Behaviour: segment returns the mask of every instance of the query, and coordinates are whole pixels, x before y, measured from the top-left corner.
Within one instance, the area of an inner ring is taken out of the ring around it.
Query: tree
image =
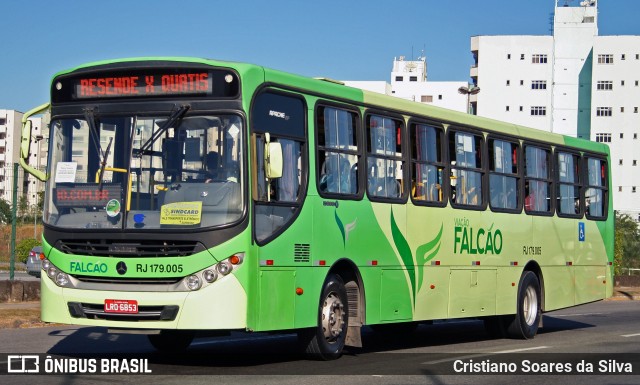
[[[615,253],[620,253],[621,256],[618,256],[621,267],[630,268],[640,268],[640,231],[636,222],[629,216],[625,214],[620,214],[616,213],[615,226],[616,229],[615,234],[616,238]]]
[[[5,200],[6,199],[0,198],[0,222],[4,224],[10,224],[12,221],[12,209],[10,203]]]

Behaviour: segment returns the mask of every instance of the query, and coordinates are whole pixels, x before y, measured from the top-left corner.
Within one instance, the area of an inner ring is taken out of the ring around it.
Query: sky
[[[49,83],[55,73],[87,62],[128,57],[159,56],[190,56],[251,63],[311,77],[326,77],[343,80],[389,80],[394,57],[405,56],[407,60],[426,54],[429,81],[469,81],[469,70],[473,61],[470,51],[470,37],[478,35],[549,35],[554,0],[229,0],[101,0],[7,0],[0,4],[0,109],[14,109],[24,112],[49,100]],[[599,35],[640,35],[640,0],[599,0]],[[576,5],[580,0],[559,0]]]

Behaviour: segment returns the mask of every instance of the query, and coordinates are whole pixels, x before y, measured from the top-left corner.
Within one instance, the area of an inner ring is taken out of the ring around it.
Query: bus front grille
[[[124,321],[134,322],[141,321],[172,321],[176,319],[179,310],[179,306],[172,305],[162,306],[138,306],[138,313],[132,314],[111,313],[105,312],[103,304],[93,304],[74,302],[68,302],[68,307],[70,315],[74,318],[83,318],[97,320]]]
[[[55,247],[65,253],[75,255],[82,255],[102,257],[119,257],[123,258],[130,257],[179,257],[188,256],[205,250],[204,246],[200,243],[195,241],[181,241],[171,240],[165,241],[133,240],[125,242],[112,240],[98,239],[93,239],[89,240],[61,240],[56,243]]]

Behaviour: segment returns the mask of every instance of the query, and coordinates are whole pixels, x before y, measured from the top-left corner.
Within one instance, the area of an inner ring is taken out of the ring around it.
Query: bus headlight
[[[199,279],[197,275],[190,275],[185,281],[185,285],[186,285],[188,289],[194,291],[200,289],[201,285],[201,282],[200,277]]]
[[[69,279],[68,275],[62,272],[58,272],[58,273],[56,276],[55,281],[58,286],[64,286],[68,284],[69,283]]]
[[[228,275],[231,271],[233,267],[232,266],[230,262],[226,261],[221,261],[216,267],[219,273],[224,276]]]
[[[41,267],[46,273],[51,265],[50,261],[48,259],[44,259],[42,262]]]
[[[212,283],[213,282],[217,279],[217,275],[216,271],[207,269],[203,273],[203,277],[208,283]]]

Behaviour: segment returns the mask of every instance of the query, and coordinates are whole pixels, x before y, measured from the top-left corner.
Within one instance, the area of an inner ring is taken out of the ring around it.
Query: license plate
[[[133,300],[125,300],[105,299],[104,306],[104,311],[107,313],[133,314],[138,314],[138,306],[137,301]]]

